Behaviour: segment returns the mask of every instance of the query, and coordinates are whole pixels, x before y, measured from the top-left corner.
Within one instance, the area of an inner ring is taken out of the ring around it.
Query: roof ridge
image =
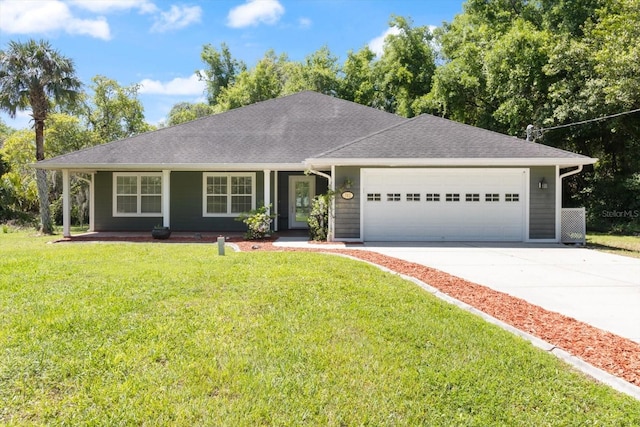
[[[313,157],[315,158],[319,158],[339,150],[347,147],[361,141],[365,139],[382,133],[392,129],[399,126],[406,124],[416,119],[421,116],[417,116],[412,118],[404,118],[405,120],[382,129],[377,131],[355,139],[349,142],[340,145],[324,152],[318,154]],[[361,103],[357,105],[362,105]]]

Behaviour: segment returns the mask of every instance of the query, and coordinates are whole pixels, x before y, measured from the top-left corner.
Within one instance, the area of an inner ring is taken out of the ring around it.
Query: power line
[[[624,115],[631,114],[636,112],[640,112],[640,108],[633,110],[614,114],[597,118],[562,125],[546,128],[541,128],[538,130],[542,131],[551,130],[584,124],[597,121],[604,120]]]
[[[640,108],[633,110],[617,113],[601,117],[560,125],[555,126],[546,128],[534,128],[532,124],[527,127],[527,140],[531,140],[531,135],[536,139],[540,137],[546,131],[569,127],[576,126],[598,121],[604,120],[634,113],[640,112]],[[532,134],[535,132],[535,135]]]

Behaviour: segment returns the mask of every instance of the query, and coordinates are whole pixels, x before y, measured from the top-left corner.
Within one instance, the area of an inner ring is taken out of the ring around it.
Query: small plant
[[[272,205],[267,206],[263,206],[246,213],[241,214],[236,220],[241,221],[247,225],[248,229],[244,237],[251,240],[261,239],[267,236],[271,229],[271,225],[275,216],[268,213]]]
[[[317,195],[312,201],[311,210],[308,219],[310,239],[314,241],[326,241],[328,236],[328,226],[330,194],[323,194],[321,195]]]
[[[9,230],[8,226],[7,224],[3,224],[2,226],[2,230],[3,234],[7,234]]]

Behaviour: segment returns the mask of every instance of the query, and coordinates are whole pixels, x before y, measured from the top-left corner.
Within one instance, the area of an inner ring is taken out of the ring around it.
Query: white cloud
[[[139,83],[140,87],[138,93],[142,94],[157,95],[161,95],[200,96],[201,97],[206,88],[205,82],[199,80],[198,75],[194,74],[187,78],[183,78],[179,77],[167,82],[162,82],[158,80],[144,79]]]
[[[155,4],[147,0],[70,0],[70,4],[95,13],[107,13],[117,11],[136,9],[141,13],[155,13],[158,9]]]
[[[111,37],[109,24],[104,17],[100,17],[95,20],[89,20],[71,19],[64,29],[71,34],[87,35],[105,40],[109,40]]]
[[[401,30],[397,27],[390,27],[381,35],[371,40],[368,45],[371,50],[379,57],[381,57],[383,53],[384,47],[384,42],[387,36],[392,35],[396,35],[400,34]]]
[[[79,19],[74,17],[66,4],[57,0],[37,2],[25,2],[13,0],[4,0],[0,4],[2,11],[0,15],[0,31],[6,32],[10,34],[20,34],[43,33],[55,31],[63,31],[73,34],[82,34],[106,40],[111,38],[109,26],[104,18],[90,19]]]
[[[195,22],[200,22],[203,10],[198,6],[180,6],[172,5],[168,11],[163,12],[150,0],[45,0],[36,1],[14,0],[0,0],[0,31],[9,34],[39,34],[60,31],[75,35],[84,35],[105,40],[112,39],[108,21],[103,15],[91,18],[80,18],[75,15],[79,12],[106,14],[116,12],[136,10],[142,14],[153,14],[155,22],[150,31],[159,32],[183,28]]]
[[[249,0],[244,4],[231,9],[227,17],[227,26],[234,28],[241,28],[249,26],[256,26],[261,23],[272,25],[276,23],[284,13],[284,7],[276,0]]]
[[[202,9],[198,6],[180,6],[172,5],[169,11],[160,13],[156,18],[155,22],[151,29],[152,32],[163,32],[183,28],[193,23],[200,22],[202,14]]]

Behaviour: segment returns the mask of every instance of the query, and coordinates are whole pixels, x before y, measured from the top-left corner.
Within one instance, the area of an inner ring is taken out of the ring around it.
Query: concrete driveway
[[[428,266],[520,298],[549,310],[560,313],[640,343],[640,259],[619,256],[588,249],[554,244],[445,243],[390,243],[367,242],[364,248],[387,255]]]

